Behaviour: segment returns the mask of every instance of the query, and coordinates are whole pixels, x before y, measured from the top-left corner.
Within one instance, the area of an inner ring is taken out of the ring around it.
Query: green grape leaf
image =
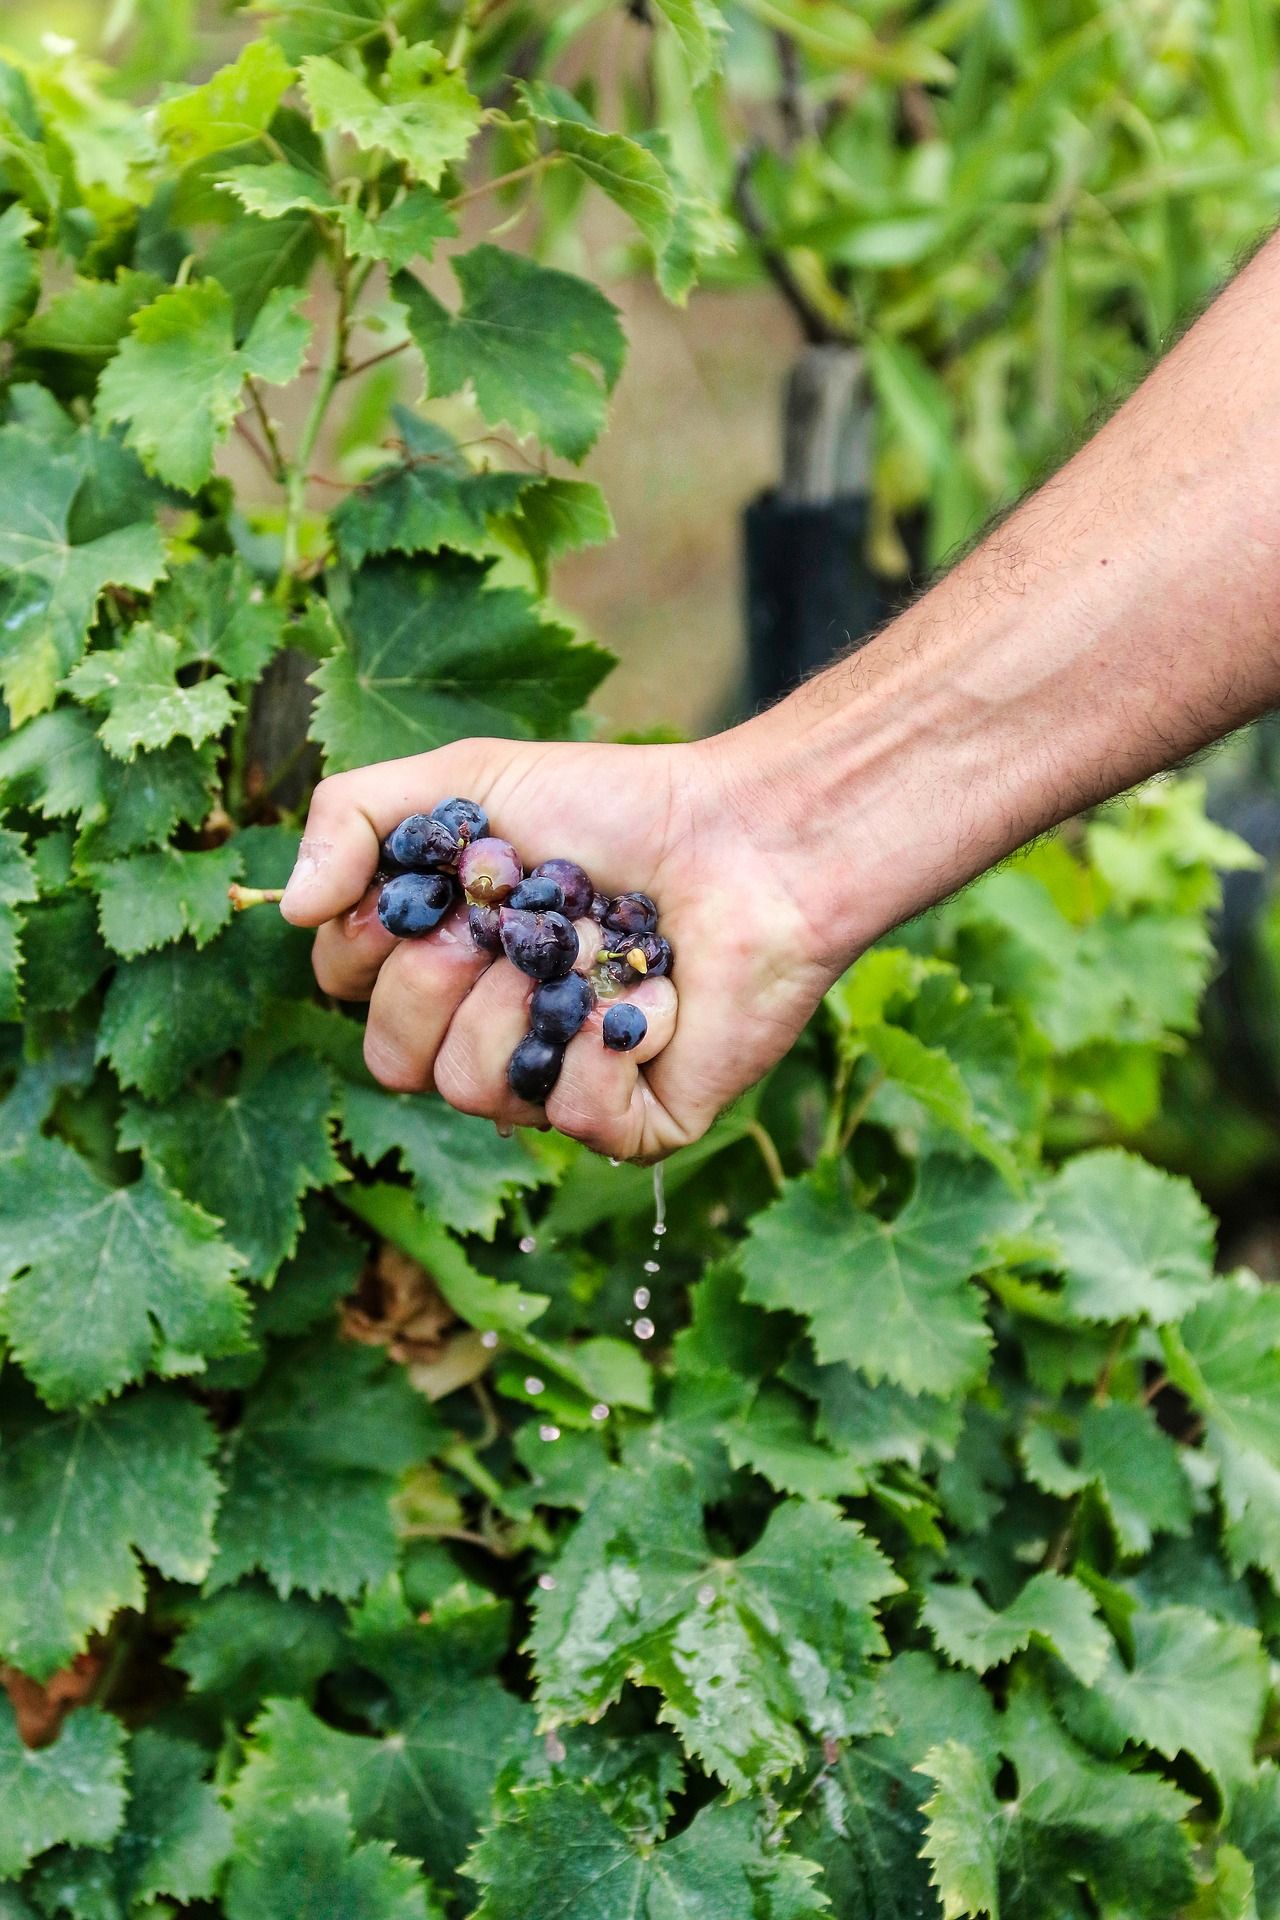
[[[335,1092],[325,1063],[305,1054],[292,1052],[261,1067],[246,1066],[234,1088],[220,1085],[216,1093],[192,1089],[157,1109],[134,1103],[127,1111],[120,1130],[121,1145],[140,1148],[180,1193],[223,1223],[228,1239],[243,1255],[252,1278],[268,1281],[295,1249],[302,1223],[301,1199],[309,1191],[327,1186],[344,1177],[329,1135]]]
[[[924,1808],[928,1823],[925,1850],[945,1920],[962,1920],[969,1915],[990,1915],[992,1920],[1000,1920],[999,1868],[1003,1825],[1001,1810],[990,1785],[988,1766],[971,1749],[950,1740],[926,1753],[919,1769],[933,1780],[936,1789]]]
[[[485,243],[451,261],[463,295],[461,310],[454,316],[418,281],[404,274],[393,280],[393,293],[406,309],[410,330],[427,364],[429,392],[434,397],[456,393],[470,380],[482,415],[491,425],[506,423],[518,436],[537,435],[553,451],[575,462],[584,458],[603,428],[606,400],[621,372],[626,345],[616,308],[595,287],[574,276],[533,263],[513,253]]]
[[[332,1321],[338,1301],[355,1290],[366,1256],[366,1249],[316,1196],[309,1196],[302,1205],[303,1229],[296,1251],[279,1271],[269,1292],[259,1296],[255,1304],[255,1326],[260,1332],[280,1336],[304,1333],[325,1319]]]
[[[0,1826],[0,1878],[16,1878],[36,1855],[53,1845],[66,1842],[94,1846],[107,1844],[119,1826],[124,1808],[124,1730],[119,1721],[90,1707],[69,1714],[55,1743],[33,1751],[22,1743],[9,1699],[0,1696],[0,1800],[5,1810]]]
[[[39,283],[37,256],[25,243],[38,224],[20,203],[13,202],[0,217],[0,337],[6,336],[25,320],[35,302]]]
[[[219,183],[251,213],[265,220],[276,220],[303,209],[321,216],[341,227],[347,251],[355,257],[385,262],[396,273],[418,259],[431,260],[437,240],[456,236],[458,226],[446,203],[428,187],[416,186],[374,217],[357,203],[337,198],[325,179],[285,162],[233,168]]]
[[[973,1587],[935,1584],[927,1588],[920,1618],[946,1657],[981,1674],[1006,1662],[1034,1641],[1055,1653],[1087,1687],[1095,1681],[1108,1659],[1112,1643],[1088,1590],[1076,1579],[1044,1571],[1033,1576],[1009,1605],[1000,1611],[992,1610]]]
[[[953,1454],[961,1431],[962,1404],[956,1399],[909,1395],[886,1380],[873,1385],[854,1367],[840,1362],[823,1368],[805,1359],[791,1359],[784,1370],[784,1378],[817,1401],[816,1431],[819,1437],[861,1467],[897,1460],[918,1471],[930,1453],[945,1458]]]
[[[1072,1726],[1092,1743],[1114,1752],[1130,1739],[1171,1759],[1184,1751],[1198,1761],[1224,1791],[1247,1778],[1268,1689],[1268,1663],[1257,1633],[1249,1628],[1212,1619],[1197,1608],[1177,1605],[1135,1612],[1130,1625],[1132,1660],[1127,1665],[1114,1648],[1086,1692],[1071,1696]]]
[[[123,517],[103,527],[73,525],[73,508],[86,476],[86,456],[83,441],[58,450],[19,426],[0,427],[0,649],[0,687],[15,725],[51,706],[59,681],[81,656],[99,601],[108,586],[146,590],[159,578],[165,566],[163,539],[151,516],[130,519],[128,497],[121,499]]]
[[[107,813],[104,769],[108,763],[91,717],[72,708],[62,708],[28,721],[0,742],[0,796],[7,804],[22,805],[50,820],[68,814],[93,823]]]
[[[1057,1250],[1053,1260],[1064,1274],[1063,1301],[1071,1313],[1087,1321],[1117,1322],[1144,1315],[1158,1324],[1179,1318],[1207,1292],[1212,1280],[1213,1222],[1191,1185],[1119,1149],[1101,1149],[1071,1158],[1045,1189],[1042,1224]]]
[[[812,1417],[801,1398],[780,1385],[762,1386],[745,1414],[735,1416],[725,1423],[724,1438],[731,1463],[735,1468],[750,1467],[782,1492],[817,1499],[854,1495],[866,1491],[866,1475],[849,1458],[819,1443],[814,1437]]]
[[[365,567],[355,578],[342,644],[311,678],[319,692],[311,730],[324,748],[329,769],[349,768],[391,756],[425,751],[467,735],[494,733],[521,738],[555,736],[568,730],[570,717],[605,674],[611,657],[593,646],[575,644],[568,628],[542,620],[532,598],[520,589],[487,587],[485,566],[471,560],[450,556],[428,570],[393,561]]]
[[[40,902],[27,910],[22,933],[23,995],[29,1012],[66,1011],[76,1006],[92,989],[112,959],[99,937],[92,899],[87,893],[76,891]]]
[[[108,1853],[58,1849],[41,1862],[35,1881],[37,1900],[46,1894],[58,1904],[44,1910],[64,1912],[69,1890],[87,1878],[95,1904],[71,1907],[73,1912],[126,1916],[166,1895],[185,1902],[211,1897],[218,1871],[231,1850],[231,1824],[213,1786],[204,1779],[208,1761],[203,1751],[192,1742],[149,1727],[134,1735],[129,1750],[129,1796],[124,1822]]]
[[[1226,1826],[1227,1837],[1249,1860],[1254,1870],[1258,1920],[1276,1920],[1280,1912],[1280,1768],[1268,1762],[1233,1797]]]
[[[658,155],[636,140],[601,129],[569,91],[544,81],[518,83],[518,95],[528,115],[551,128],[556,147],[584,176],[608,196],[631,219],[655,255],[661,256],[672,236],[677,206],[675,189]]]
[[[881,1669],[874,1704],[878,1731],[828,1752],[823,1776],[815,1781],[790,1833],[797,1850],[821,1865],[823,1889],[831,1899],[833,1913],[868,1920],[915,1920],[935,1912],[921,1852],[925,1823],[920,1809],[928,1791],[917,1769],[927,1749],[950,1738],[984,1752],[996,1749],[996,1711],[976,1677],[941,1667],[922,1651],[900,1654]]]
[[[212,277],[169,290],[134,315],[129,335],[104,369],[98,387],[97,414],[102,423],[118,421],[147,468],[169,484],[193,493],[211,477],[215,448],[233,426],[245,377],[254,376],[274,385],[292,380],[301,368],[310,332],[309,322],[297,311],[298,296],[287,286],[270,292],[242,345],[236,345],[231,295]],[[180,408],[171,403],[175,391],[184,397]]]
[[[19,1363],[50,1406],[61,1407],[104,1398],[151,1367],[164,1376],[200,1371],[205,1358],[234,1351],[243,1341],[244,1301],[235,1280],[240,1258],[219,1238],[215,1221],[168,1190],[149,1170],[131,1187],[110,1187],[61,1141],[38,1139],[0,1163],[0,1324]]]
[[[388,14],[388,0],[258,0],[254,10],[269,17],[269,31],[291,61],[298,61],[307,55],[332,52],[353,42],[363,42]]]
[[[947,1394],[970,1384],[984,1372],[990,1340],[981,1296],[969,1282],[989,1258],[988,1247],[1012,1216],[1016,1203],[993,1169],[937,1156],[923,1162],[914,1194],[893,1221],[859,1209],[820,1174],[789,1181],[781,1198],[753,1220],[742,1254],[746,1299],[764,1306],[788,1309],[806,1315],[818,1359],[855,1363],[873,1383],[885,1378],[912,1393]]]
[[[233,328],[238,339],[251,332],[276,295],[280,311],[288,317],[291,303],[295,306],[321,250],[321,236],[314,218],[301,210],[271,221],[245,213],[218,229],[199,259],[204,282],[217,282],[231,298]],[[261,378],[275,378],[263,371]]]
[[[104,1630],[119,1607],[141,1607],[144,1593],[140,1556],[174,1580],[200,1580],[212,1560],[212,1524],[219,1484],[209,1464],[215,1437],[201,1410],[169,1388],[153,1387],[101,1407],[63,1416],[49,1416],[10,1387],[6,1393],[5,1446],[0,1453],[0,1654],[22,1670],[42,1680],[69,1661],[93,1631]]]
[[[409,45],[397,39],[377,90],[333,59],[318,54],[302,61],[301,86],[317,130],[343,133],[364,150],[379,150],[400,161],[415,179],[434,189],[447,167],[461,160],[481,123],[481,106],[467,87],[462,75],[430,41]]]
[[[237,1837],[237,1850],[227,1880],[224,1898],[226,1920],[281,1920],[281,1916],[323,1915],[325,1920],[442,1920],[442,1910],[434,1903],[416,1862],[399,1857],[381,1842],[354,1844],[346,1801],[338,1797],[295,1804],[282,1811],[278,1819]]]
[[[91,653],[72,673],[67,684],[80,703],[106,708],[99,736],[109,752],[121,760],[130,761],[140,749],[162,748],[178,736],[198,745],[224,731],[237,707],[225,678],[219,673],[185,686],[176,677],[182,663],[180,641],[144,622],[135,625],[120,646]]]
[[[281,1349],[246,1401],[244,1414],[231,1442],[226,1491],[217,1521],[218,1554],[209,1590],[221,1588],[260,1568],[281,1595],[295,1589],[348,1597],[391,1570],[397,1543],[389,1503],[400,1474],[429,1455],[441,1432],[425,1403],[378,1351],[319,1342]]]
[[[658,9],[676,36],[693,84],[699,86],[719,64],[721,45],[727,33],[727,24],[716,0],[655,0]]]
[[[1023,1440],[1024,1461],[1030,1478],[1047,1491],[1064,1498],[1095,1484],[1106,1508],[1121,1552],[1130,1556],[1147,1553],[1157,1532],[1187,1534],[1193,1519],[1192,1487],[1181,1464],[1179,1447],[1162,1432],[1148,1409],[1122,1401],[1086,1407],[1080,1418],[1078,1465],[1066,1463],[1048,1427],[1031,1427]]]
[[[397,1154],[424,1209],[451,1229],[491,1239],[508,1199],[518,1192],[539,1186],[551,1177],[549,1168],[532,1158],[518,1138],[503,1139],[485,1122],[460,1113],[435,1096],[388,1093],[379,1088],[346,1084],[341,1095],[341,1130],[348,1143],[373,1167],[389,1154]]]
[[[1280,1361],[1280,1294],[1242,1273],[1218,1283],[1177,1329],[1166,1329],[1164,1339],[1169,1376],[1206,1419],[1205,1450],[1217,1463],[1227,1545],[1236,1569],[1252,1564],[1280,1575],[1280,1399],[1275,1388]]]
[[[618,1696],[626,1680],[662,1690],[661,1717],[676,1728],[684,1745],[738,1794],[794,1769],[804,1756],[797,1723],[819,1736],[841,1737],[859,1723],[858,1675],[885,1649],[873,1603],[901,1585],[877,1549],[830,1505],[792,1500],[773,1513],[757,1546],[736,1561],[717,1558],[706,1543],[694,1476],[685,1464],[659,1458],[644,1472],[617,1472],[576,1527],[556,1566],[554,1589],[539,1592],[531,1641],[543,1724],[593,1717]]]
[[[35,866],[26,852],[24,836],[0,826],[0,1020],[15,1021],[20,1018],[22,959],[19,943],[21,919],[14,909],[35,900],[38,890]]]
[[[267,129],[295,76],[291,66],[273,42],[253,39],[244,46],[234,62],[217,70],[204,84],[169,95],[155,109],[155,125],[178,166],[187,165],[219,150],[253,141]]]
[[[527,1343],[527,1328],[550,1304],[548,1295],[525,1291],[515,1284],[499,1282],[475,1268],[456,1239],[420,1208],[413,1195],[401,1186],[353,1184],[339,1192],[338,1199],[377,1232],[426,1268],[453,1310],[474,1327],[501,1331]]]
[[[701,1809],[684,1831],[654,1848],[641,1842],[629,1824],[612,1816],[596,1787],[575,1781],[518,1790],[512,1795],[512,1816],[492,1829],[473,1853],[466,1870],[484,1889],[475,1920],[620,1920],[726,1920],[730,1914],[760,1920],[815,1920],[829,1909],[810,1863],[772,1842],[762,1808],[747,1801],[732,1807],[721,1800]]]
[[[540,484],[533,476],[502,472],[477,472],[465,460],[450,437],[399,409],[396,415],[406,442],[406,460],[375,474],[364,486],[353,491],[337,508],[332,521],[341,552],[355,566],[372,554],[433,552],[445,547],[477,556],[494,550],[493,521],[512,510],[523,495]]]
[[[357,1832],[385,1840],[429,1863],[435,1880],[450,1882],[487,1817],[499,1769],[529,1744],[532,1731],[531,1711],[491,1677],[467,1670],[465,1663],[452,1675],[439,1658],[416,1699],[392,1710],[378,1739],[328,1728],[299,1701],[272,1700],[254,1725],[247,1761],[234,1790],[237,1821],[277,1817],[298,1800],[325,1792],[344,1792]]]
[[[216,777],[216,756],[212,742],[199,747],[180,737],[155,752],[139,752],[128,762],[107,762],[89,716],[70,708],[45,718],[70,720],[88,728],[101,758],[99,765],[109,772],[111,804],[105,818],[89,821],[77,845],[77,864],[87,868],[166,843],[180,825],[197,825],[210,813]]]
[[[604,496],[595,483],[549,475],[522,488],[517,511],[511,517],[511,524],[540,569],[563,553],[607,542],[615,536],[616,527]]]
[[[164,283],[156,274],[120,267],[112,280],[75,278],[65,290],[55,293],[24,327],[21,337],[24,353],[54,357],[50,382],[90,391],[102,364],[112,355],[127,332],[132,315],[162,292]]]
[[[242,855],[232,842],[219,847],[193,853],[165,847],[143,852],[95,868],[91,875],[98,897],[99,927],[109,948],[130,958],[188,935],[202,948],[230,921],[232,909],[228,888],[242,873]]]
[[[201,662],[220,669],[233,681],[255,681],[286,639],[283,615],[236,556],[222,556],[190,563],[175,569],[154,597],[151,611],[154,624],[180,639],[179,666]]]
[[[209,1697],[229,1717],[241,1718],[267,1697],[307,1696],[324,1673],[339,1663],[343,1616],[339,1603],[295,1594],[282,1598],[257,1582],[248,1582],[194,1601],[168,1659],[188,1675],[193,1691]]]

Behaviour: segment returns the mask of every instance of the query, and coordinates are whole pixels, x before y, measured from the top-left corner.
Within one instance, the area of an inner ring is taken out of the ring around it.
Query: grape
[[[561,913],[565,911],[565,899],[562,888],[551,878],[531,876],[520,883],[510,897],[509,903],[513,908],[537,913],[551,911]]]
[[[475,802],[461,798],[452,798],[441,802],[431,810],[431,818],[443,825],[456,840],[463,845],[490,835],[488,815]]]
[[[469,907],[468,919],[469,929],[474,943],[485,951],[496,955],[502,953],[502,945],[499,921],[499,909],[495,906],[474,904]]]
[[[536,879],[549,878],[558,884],[564,896],[563,910],[570,919],[577,920],[588,913],[594,896],[591,880],[582,867],[568,859],[554,858],[541,863],[533,869],[530,877]]]
[[[607,1008],[603,1018],[603,1039],[605,1047],[618,1052],[629,1052],[634,1050],[644,1038],[647,1032],[647,1021],[643,1012],[631,1003],[621,1003]]]
[[[511,1056],[507,1077],[509,1087],[518,1097],[531,1103],[541,1105],[555,1086],[563,1063],[564,1050],[562,1046],[531,1031],[524,1036]]]
[[[433,816],[414,814],[401,821],[383,841],[381,852],[383,870],[394,874],[405,871],[434,872],[454,868],[459,850],[457,839],[448,828]]]
[[[536,913],[504,906],[499,911],[501,942],[506,957],[523,972],[535,979],[543,981],[561,978],[571,970],[579,948],[578,936],[571,922],[558,912]]]
[[[383,925],[393,936],[414,938],[424,935],[436,927],[455,898],[454,883],[446,874],[407,872],[393,877],[382,886],[378,901],[378,914]]]
[[[630,935],[636,935],[657,930],[658,912],[655,902],[647,895],[640,892],[631,892],[618,895],[610,901],[605,918],[605,926]]]
[[[581,973],[571,972],[562,978],[540,984],[531,998],[531,1028],[536,1035],[560,1045],[565,1045],[577,1034],[590,1012],[595,1000],[595,994],[589,982]]]
[[[469,900],[476,904],[495,905],[506,899],[521,882],[522,868],[515,850],[506,842],[496,838],[486,837],[472,842],[463,849],[458,861],[458,876]]]
[[[588,910],[589,916],[598,924],[604,925],[608,914],[610,903],[609,897],[598,891],[593,891],[592,897]]]

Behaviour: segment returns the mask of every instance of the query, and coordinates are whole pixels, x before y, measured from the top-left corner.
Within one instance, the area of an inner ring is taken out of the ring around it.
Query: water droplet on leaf
[[[518,1242],[519,1251],[523,1254],[533,1254],[537,1248],[537,1239],[532,1235],[523,1235]]]
[[[495,1331],[489,1330],[481,1334],[481,1343],[484,1348],[488,1349],[492,1349],[496,1348],[499,1342],[499,1336]]]
[[[605,1421],[609,1416],[610,1410],[607,1404],[598,1401],[591,1407],[591,1418],[596,1421]]]
[[[713,1603],[716,1597],[716,1588],[708,1582],[698,1589],[696,1597],[700,1606],[707,1607]]]
[[[560,1430],[557,1426],[550,1424],[545,1424],[539,1427],[539,1438],[546,1443],[557,1441],[560,1437]]]
[[[538,1577],[537,1585],[544,1591],[551,1591],[555,1589],[556,1583],[554,1576],[547,1572],[543,1572]]]
[[[533,1397],[544,1392],[544,1382],[536,1376],[531,1375],[524,1378],[524,1391]]]

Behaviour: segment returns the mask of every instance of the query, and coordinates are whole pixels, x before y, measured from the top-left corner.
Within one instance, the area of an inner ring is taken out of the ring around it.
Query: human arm
[[[506,1122],[541,1120],[506,1092],[504,1065],[523,1027],[528,982],[454,933],[392,948],[370,908],[377,838],[405,813],[458,791],[479,800],[528,861],[568,854],[608,887],[641,887],[656,897],[675,951],[680,1015],[669,983],[645,982],[651,1033],[637,1056],[606,1054],[595,1023],[571,1044],[546,1120],[616,1157],[656,1156],[699,1136],[720,1109],[785,1053],[828,985],[871,940],[1060,819],[1183,757],[1280,700],[1280,247],[1272,240],[1088,446],[880,636],[765,714],[711,740],[681,747],[545,746],[482,740],[336,777],[318,789],[285,915],[319,929],[315,962],[321,985],[343,999],[371,998],[366,1054],[374,1074],[391,1087],[435,1086],[457,1106]]]

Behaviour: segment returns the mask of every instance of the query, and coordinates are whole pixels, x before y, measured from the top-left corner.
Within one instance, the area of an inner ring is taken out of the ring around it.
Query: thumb
[[[376,874],[381,840],[407,815],[429,810],[443,799],[457,795],[485,804],[501,757],[517,750],[509,743],[493,740],[464,740],[430,753],[389,761],[326,778],[315,788],[295,865],[280,902],[282,916],[297,926],[317,926],[348,911],[360,901]]]

